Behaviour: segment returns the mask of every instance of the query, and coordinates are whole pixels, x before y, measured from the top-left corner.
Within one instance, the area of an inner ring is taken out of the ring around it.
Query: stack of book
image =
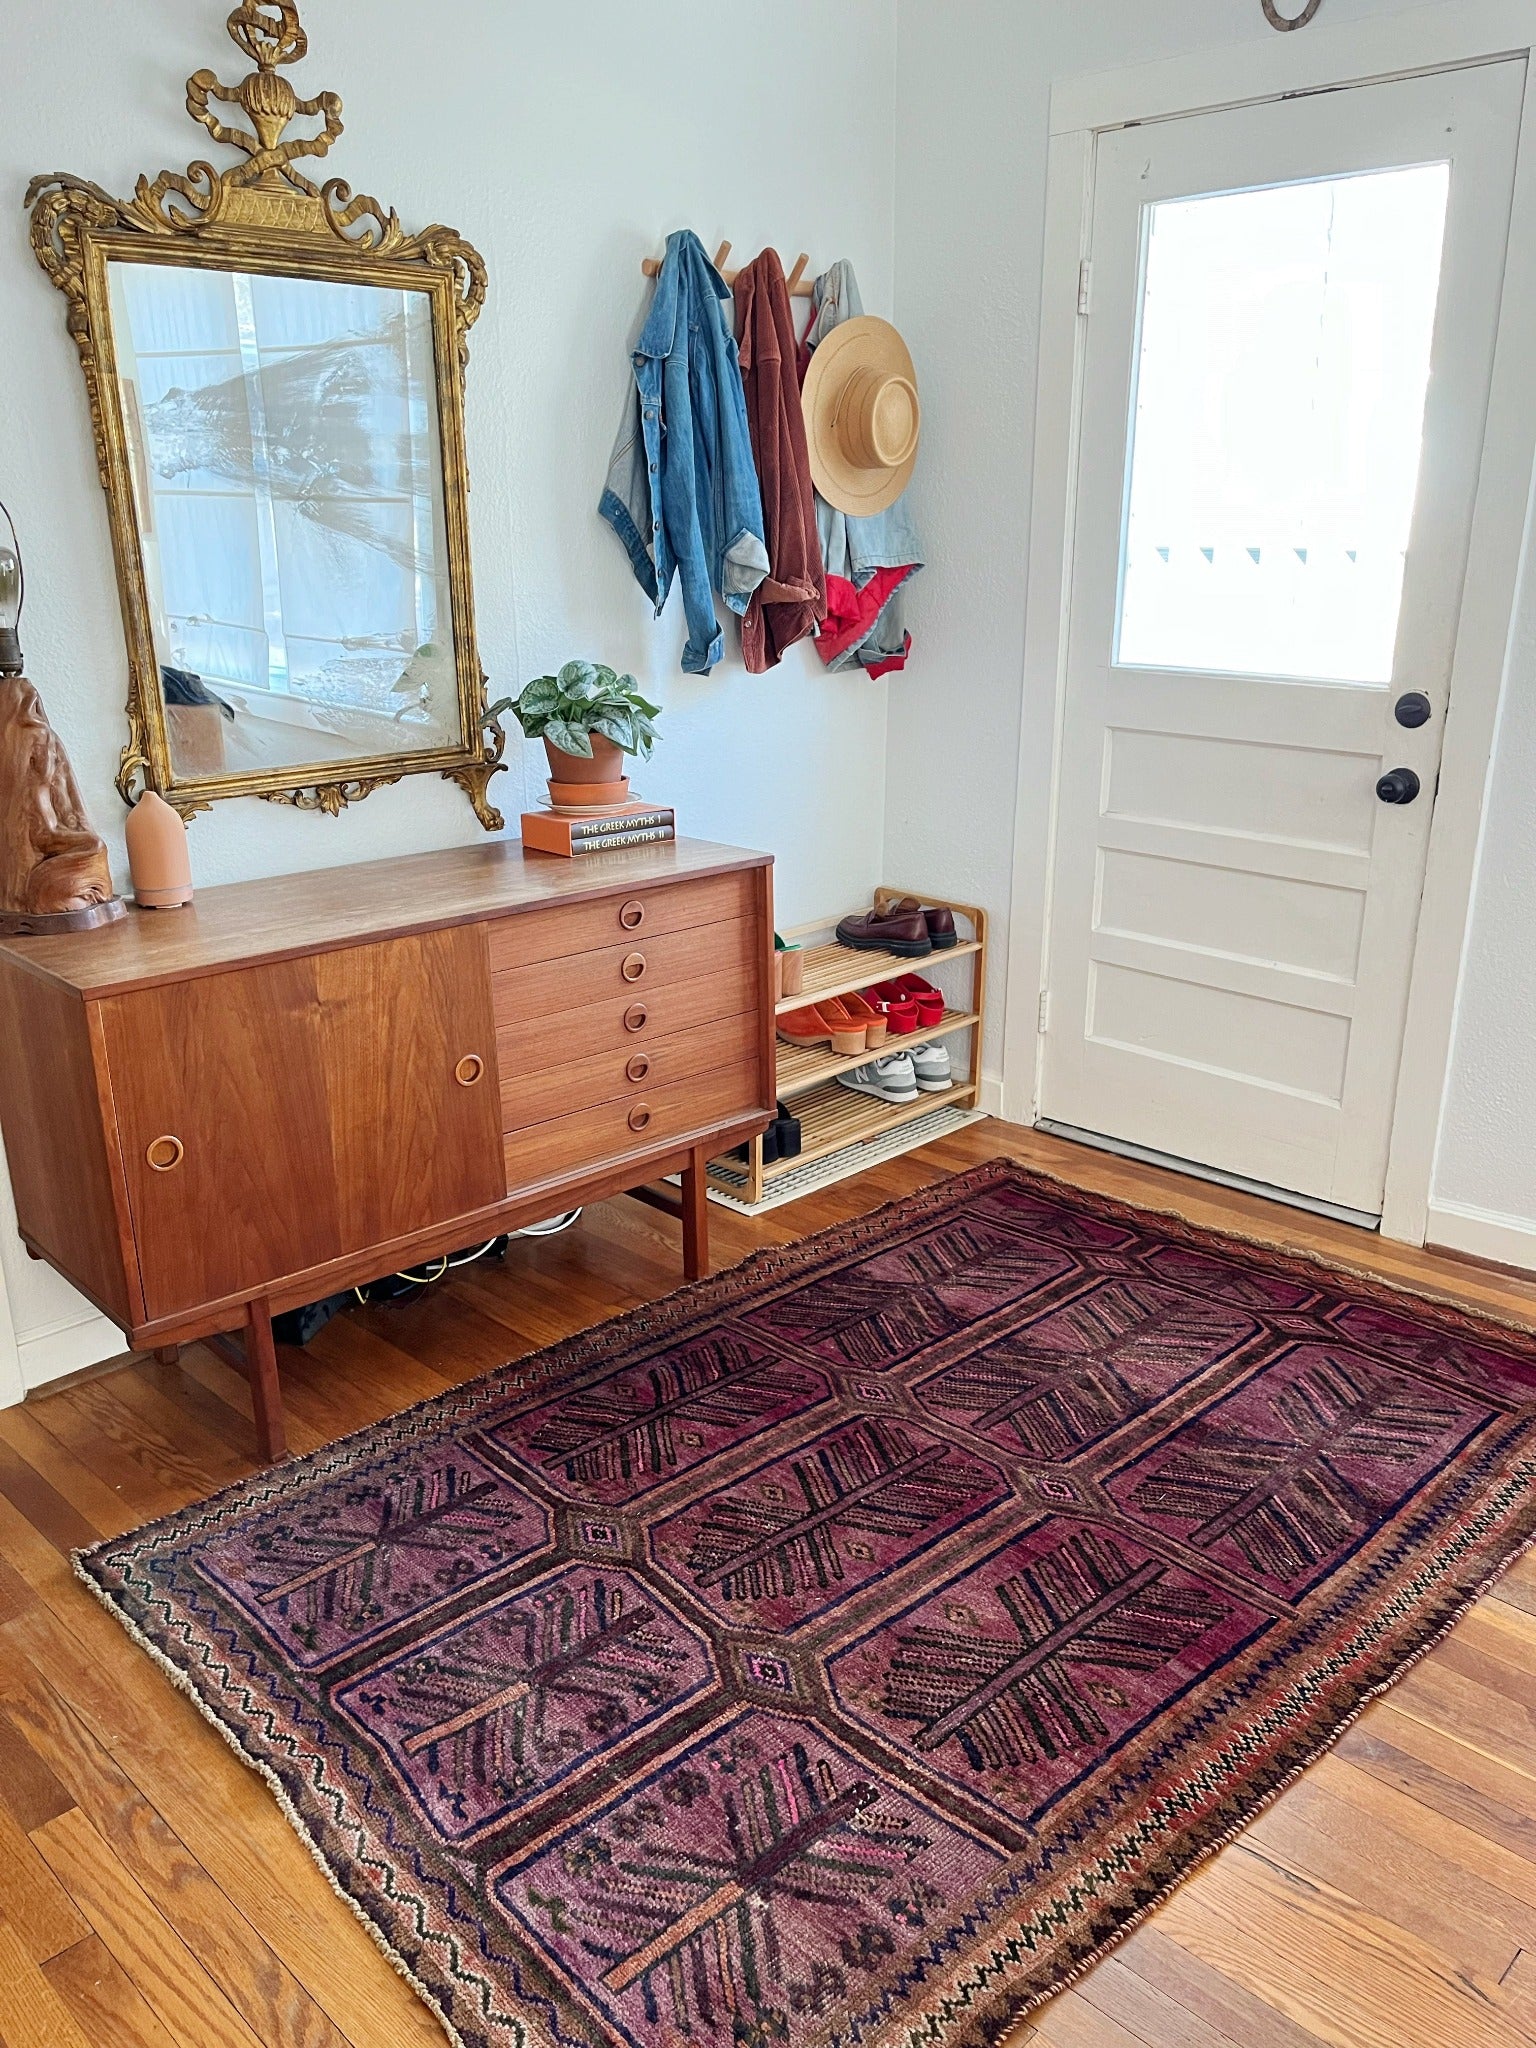
[[[625,803],[594,808],[553,806],[521,815],[522,837],[524,848],[565,857],[618,850],[675,839],[675,810],[634,798]]]

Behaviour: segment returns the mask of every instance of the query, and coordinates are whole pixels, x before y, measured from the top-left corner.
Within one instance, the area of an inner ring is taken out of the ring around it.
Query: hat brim
[[[880,375],[901,377],[916,386],[916,375],[910,353],[897,329],[875,316],[862,316],[839,323],[813,351],[801,394],[812,480],[823,498],[836,509],[854,516],[869,516],[889,508],[906,489],[915,467],[922,429],[909,455],[899,465],[865,469],[851,462],[834,432],[839,403],[853,374],[870,368]]]

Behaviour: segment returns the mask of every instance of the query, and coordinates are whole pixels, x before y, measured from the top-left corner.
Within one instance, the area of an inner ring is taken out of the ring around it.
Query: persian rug
[[[1223,1238],[996,1162],[638,1310],[79,1557],[79,1572],[272,1788],[331,1879],[464,2048],[832,2048],[988,2043],[1090,1963],[1277,1792],[1458,1616],[1536,1532],[1536,1338],[1308,1262]]]

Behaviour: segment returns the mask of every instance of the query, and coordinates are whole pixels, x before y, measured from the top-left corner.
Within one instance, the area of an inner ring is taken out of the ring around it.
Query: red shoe
[[[917,1009],[917,1023],[913,1028],[933,1029],[942,1022],[947,1009],[943,993],[914,973],[907,973],[895,980],[881,984],[871,993],[884,1002],[916,1003]]]
[[[919,1026],[920,1018],[918,1006],[911,998],[903,998],[895,1001],[882,1003],[882,1007],[888,1020],[891,1037],[907,1036],[916,1032]]]

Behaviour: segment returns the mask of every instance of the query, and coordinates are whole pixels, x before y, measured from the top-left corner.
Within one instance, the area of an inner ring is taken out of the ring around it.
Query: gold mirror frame
[[[128,731],[116,785],[130,805],[142,780],[189,818],[219,798],[248,795],[330,814],[409,773],[438,771],[464,789],[485,829],[498,832],[505,821],[488,800],[488,784],[503,764],[505,737],[476,649],[469,545],[464,410],[468,336],[486,297],[486,270],[479,253],[454,230],[438,224],[408,236],[395,213],[337,179],[318,187],[295,168],[297,158],[325,156],[342,132],[341,101],[332,91],[301,100],[278,68],[297,62],[308,51],[295,0],[245,0],[227,17],[228,34],[257,69],[232,88],[204,69],[187,81],[187,111],[218,141],[242,151],[244,160],[221,172],[205,161],[138,181],[132,201],[118,201],[95,184],[62,172],[39,176],[28,187],[32,249],[68,303],[67,324],[85,372],[99,475],[106,494],[130,661]],[[414,290],[430,295],[451,595],[461,719],[459,746],[348,762],[336,779],[295,782],[295,771],[248,771],[204,777],[178,776],[173,766],[154,644],[107,289],[108,260],[249,271]],[[212,109],[215,102],[241,110],[251,129],[226,126]],[[319,132],[284,138],[300,117],[320,120]]]

